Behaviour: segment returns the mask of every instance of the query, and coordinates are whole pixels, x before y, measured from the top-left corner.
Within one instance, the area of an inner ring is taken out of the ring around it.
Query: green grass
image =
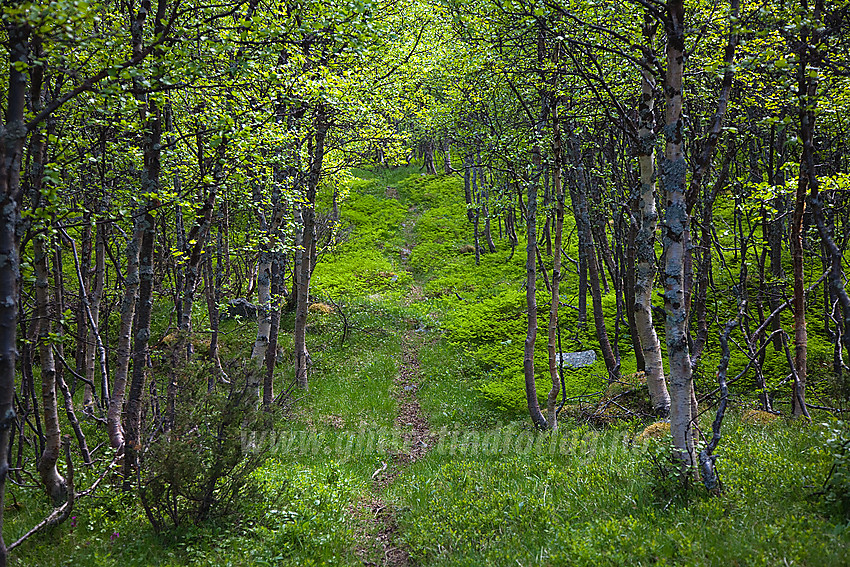
[[[442,455],[435,451],[416,465],[390,490],[402,512],[402,532],[418,560],[428,565],[507,565],[524,564],[586,565],[661,564],[713,565],[772,565],[776,564],[843,565],[850,559],[850,525],[829,518],[811,495],[829,470],[830,458],[820,449],[821,429],[782,426],[775,429],[743,425],[733,418],[727,425],[728,434],[721,447],[719,466],[727,492],[720,498],[709,497],[700,485],[686,490],[676,480],[663,478],[651,457],[668,452],[666,442],[649,448],[630,444],[627,431],[564,430],[567,449],[549,452],[549,434],[525,432],[527,439],[537,439],[529,455],[515,447],[496,455]],[[508,428],[507,438],[521,434],[521,428]]]
[[[818,495],[833,462],[827,427],[780,421],[765,425],[747,424],[736,409],[726,422],[717,460],[725,491],[721,498],[709,497],[701,486],[683,487],[668,465],[669,438],[638,445],[633,440],[646,424],[634,421],[599,430],[564,419],[557,435],[533,432],[527,420],[522,375],[522,353],[525,334],[524,246],[512,253],[506,241],[497,241],[497,253],[482,255],[479,267],[464,247],[472,243],[472,228],[466,217],[460,176],[422,176],[415,167],[372,172],[355,171],[342,209],[340,230],[349,234],[316,268],[312,293],[318,301],[333,300],[343,312],[309,313],[308,345],[314,365],[309,392],[296,391],[291,412],[252,438],[269,444],[270,454],[230,517],[160,533],[152,531],[135,494],[121,492],[118,472],[108,475],[96,497],[80,500],[69,521],[32,539],[12,553],[11,566],[355,565],[359,518],[351,512],[361,500],[372,496],[371,477],[399,443],[393,382],[400,365],[403,333],[414,330],[418,350],[421,409],[442,441],[427,456],[400,473],[384,495],[399,524],[401,539],[418,565],[844,565],[850,563],[850,522],[837,508]],[[38,490],[9,486],[4,537],[11,542],[50,511]],[[222,359],[248,357],[257,324],[232,320],[222,322]],[[565,350],[598,347],[591,322],[580,329],[574,309],[563,308],[560,319]],[[292,383],[292,314],[282,317],[275,392]],[[596,391],[603,383],[604,363],[568,374],[568,396]],[[829,345],[813,322],[810,341],[813,381],[829,372]],[[542,399],[548,390],[544,327],[535,346],[538,393]],[[784,354],[768,349],[767,368],[773,385],[785,376]],[[157,338],[167,331],[168,306],[163,299],[155,305]],[[87,487],[102,470],[103,462],[92,469],[77,467],[77,487]],[[634,370],[630,340],[624,333],[620,342],[624,374]],[[575,304],[576,274],[568,269],[563,285],[565,303]],[[155,353],[153,372],[160,386],[168,371],[166,354]],[[541,325],[546,321],[548,296],[541,280],[537,289]],[[703,363],[707,385],[718,355],[710,348]],[[614,320],[614,293],[603,298],[608,321]],[[729,308],[722,292],[711,298],[718,314]],[[83,423],[90,440],[102,437],[96,422]],[[734,394],[747,400],[750,385],[733,385]],[[422,300],[410,301],[414,284],[425,292]],[[575,237],[564,245],[569,255],[576,258]],[[408,262],[402,261],[401,248],[414,243]],[[729,372],[742,366],[741,357],[734,357]],[[730,216],[728,202],[717,213]]]

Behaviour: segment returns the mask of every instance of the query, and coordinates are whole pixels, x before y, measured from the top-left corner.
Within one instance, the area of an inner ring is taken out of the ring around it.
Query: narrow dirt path
[[[409,554],[401,542],[400,534],[393,507],[384,500],[383,494],[388,486],[393,483],[406,467],[423,457],[434,444],[434,437],[430,429],[428,421],[422,413],[417,397],[420,375],[418,351],[423,341],[421,334],[414,330],[409,330],[403,335],[402,348],[402,362],[392,392],[398,403],[399,412],[393,425],[401,432],[403,444],[400,450],[387,455],[387,459],[372,477],[372,495],[358,503],[352,513],[362,522],[355,531],[359,541],[357,553],[363,565],[396,567],[410,565]]]

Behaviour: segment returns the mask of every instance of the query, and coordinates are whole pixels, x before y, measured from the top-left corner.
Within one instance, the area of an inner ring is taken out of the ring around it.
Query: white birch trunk
[[[652,294],[656,273],[656,260],[655,249],[657,222],[657,214],[655,200],[655,140],[654,97],[655,83],[651,74],[646,69],[642,70],[640,113],[640,127],[638,133],[638,149],[640,172],[640,186],[638,231],[636,241],[637,264],[635,274],[634,303],[634,318],[644,358],[647,384],[654,411],[658,416],[668,416],[670,409],[670,398],[665,380],[660,342],[653,324],[652,305]],[[647,51],[651,49],[654,26],[648,23],[643,27]]]
[[[672,0],[668,2],[667,41],[667,73],[665,89],[666,111],[666,123],[665,127],[666,151],[660,167],[666,202],[665,226],[663,241],[665,250],[664,283],[665,288],[666,336],[670,374],[670,388],[671,402],[670,419],[674,448],[674,456],[686,470],[695,464],[694,441],[691,429],[696,407],[692,394],[693,381],[687,336],[687,308],[685,300],[684,279],[685,235],[690,225],[685,196],[685,180],[687,167],[683,151],[684,122],[682,116],[684,56],[684,6],[682,0]]]
[[[136,306],[136,297],[140,281],[139,272],[139,258],[141,242],[144,232],[143,214],[141,206],[135,222],[131,239],[126,248],[127,270],[124,281],[125,285],[124,293],[119,310],[120,316],[120,325],[118,335],[118,345],[112,393],[110,397],[107,415],[107,428],[111,446],[117,450],[123,449],[124,441],[124,431],[122,423],[123,407],[131,355],[132,329]]]

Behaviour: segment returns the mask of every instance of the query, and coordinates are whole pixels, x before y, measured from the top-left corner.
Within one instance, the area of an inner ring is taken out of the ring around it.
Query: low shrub
[[[231,381],[228,387],[207,392],[207,378],[214,370],[206,365],[180,371],[179,393],[171,427],[154,438],[141,459],[140,497],[147,517],[154,529],[160,531],[231,515],[238,512],[241,499],[249,491],[251,475],[264,461],[265,455],[260,451],[246,451],[242,446],[242,432],[263,417],[256,410],[256,399],[246,385],[250,373],[260,371],[250,366],[231,370],[229,374],[243,379]]]

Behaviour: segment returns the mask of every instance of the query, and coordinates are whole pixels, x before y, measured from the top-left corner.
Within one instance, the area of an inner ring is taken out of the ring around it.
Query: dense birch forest
[[[850,3],[845,0],[627,0],[623,2],[548,0],[228,0],[3,1],[0,155],[0,565],[529,565],[758,564],[845,565],[850,552],[850,302],[846,282],[850,233]]]

